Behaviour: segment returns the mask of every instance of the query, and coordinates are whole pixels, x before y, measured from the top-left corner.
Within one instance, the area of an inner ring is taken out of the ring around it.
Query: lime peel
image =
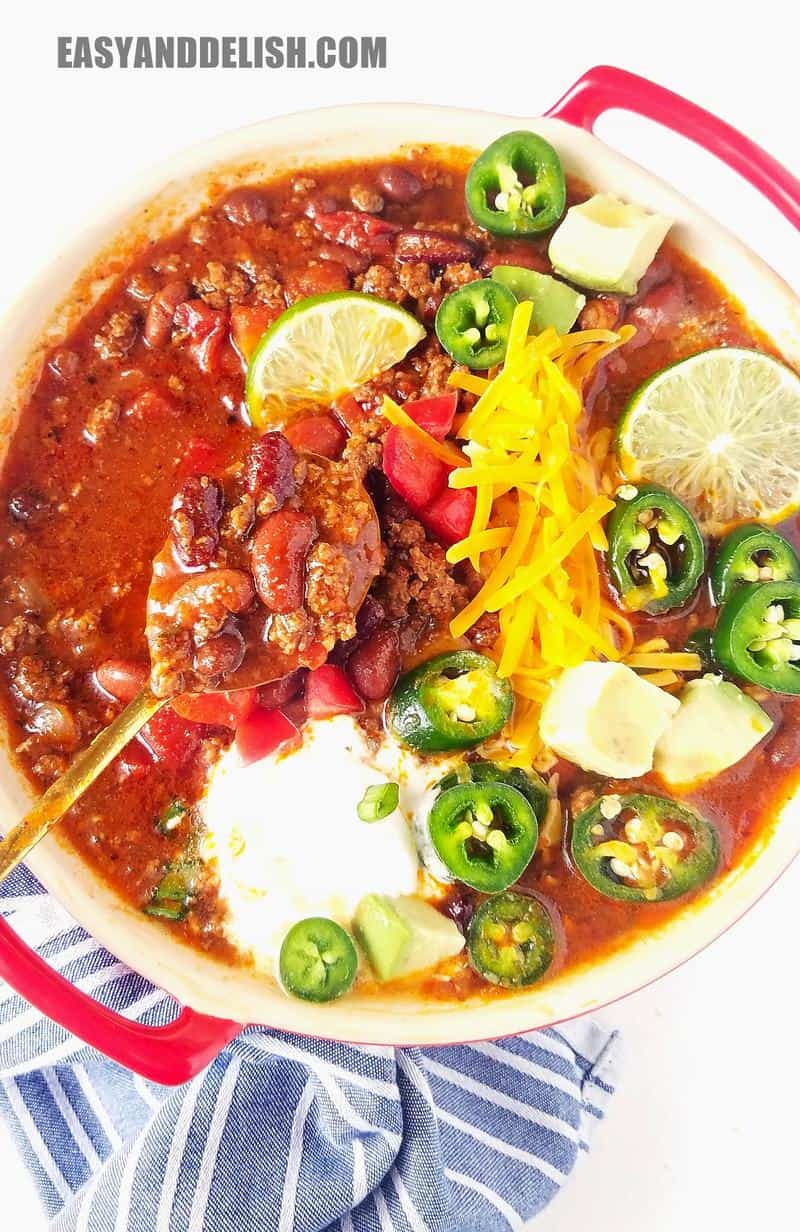
[[[263,335],[249,363],[246,381],[246,401],[251,418],[259,429],[284,421],[299,407],[310,403],[327,404],[393,366],[426,336],[426,329],[406,310],[383,299],[356,292],[334,292],[304,299],[283,313]]]
[[[626,479],[637,481],[645,478],[668,488],[691,508],[706,531],[716,533],[734,522],[747,519],[774,522],[800,506],[800,376],[776,358],[747,348],[722,347],[708,350],[678,362],[654,375],[633,394],[618,425],[616,441],[620,466]]]

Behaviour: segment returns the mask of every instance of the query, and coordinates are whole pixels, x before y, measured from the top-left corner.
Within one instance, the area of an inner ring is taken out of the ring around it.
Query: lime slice
[[[664,369],[639,388],[629,402],[617,429],[617,449],[622,472],[631,480],[647,479],[661,484],[687,503],[708,532],[715,532],[736,521],[754,518],[774,522],[800,505],[800,377],[786,365],[769,356],[753,350],[732,347],[707,350]]]
[[[281,315],[263,335],[251,359],[246,378],[246,400],[253,423],[262,428],[286,419],[300,404],[327,403],[367,381],[399,362],[427,334],[423,326],[408,312],[394,304],[369,295],[352,292],[334,292],[304,299]]]

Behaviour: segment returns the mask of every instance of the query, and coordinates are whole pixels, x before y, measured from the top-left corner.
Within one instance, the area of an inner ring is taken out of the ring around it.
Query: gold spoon
[[[49,787],[25,816],[0,842],[0,883],[18,865],[84,793],[110,763],[160,709],[173,700],[172,696],[156,696],[147,686],[92,742],[86,749],[77,754],[67,771]],[[346,545],[357,580],[357,594],[351,594],[352,611],[357,612],[381,566],[380,531],[377,516],[365,489],[358,483],[356,488],[364,503],[359,507],[368,512],[356,543]],[[251,677],[251,666],[246,657],[240,668],[225,679],[225,688],[203,689],[204,693],[266,684],[298,666],[281,655],[272,655],[262,662],[266,675],[261,679]],[[159,576],[159,564],[171,550],[167,544],[157,558],[148,606],[163,611],[165,599],[163,578]]]

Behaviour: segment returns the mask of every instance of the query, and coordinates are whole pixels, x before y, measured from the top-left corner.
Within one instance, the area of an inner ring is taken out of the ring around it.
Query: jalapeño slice
[[[655,902],[677,898],[698,887],[712,876],[719,862],[719,841],[716,829],[691,809],[667,798],[638,793],[627,795],[606,794],[577,816],[573,825],[571,848],[575,865],[592,887],[609,898],[632,902]]]
[[[696,522],[686,507],[670,493],[653,485],[624,485],[618,492],[616,505],[609,517],[607,525],[609,569],[622,601],[629,610],[658,614],[683,605],[694,594],[703,572],[705,558],[704,543]]]
[[[398,740],[414,750],[427,753],[451,751],[473,747],[499,732],[512,714],[513,694],[509,681],[498,676],[495,663],[487,657],[472,651],[461,650],[440,654],[422,663],[400,678],[391,696],[387,710],[387,720],[390,730]]]
[[[791,544],[774,530],[758,524],[752,523],[738,526],[722,542],[717,552],[711,572],[712,591],[716,604],[721,605],[743,584],[789,580],[800,581],[800,559]]]
[[[463,783],[443,791],[432,806],[428,822],[430,837],[437,854],[454,878],[473,888],[488,894],[502,890],[515,883],[530,861],[538,838],[538,823],[530,803],[518,790],[499,780],[482,783]]]
[[[484,370],[501,363],[505,356],[511,323],[517,301],[509,289],[490,279],[480,279],[464,286],[453,292],[442,301],[435,318],[435,330],[440,343],[455,361],[473,369]]]
[[[318,1003],[334,1000],[348,991],[356,976],[358,961],[354,943],[346,931],[333,920],[323,917],[311,917],[299,921],[289,930],[282,944],[279,959],[280,981],[288,992],[302,999]]]
[[[535,983],[551,965],[555,949],[555,930],[549,913],[538,899],[515,891],[506,891],[486,900],[475,913],[469,927],[467,941],[468,957],[473,969],[488,982],[507,988],[523,987]]]
[[[516,789],[527,799],[539,823],[543,822],[550,800],[550,793],[543,779],[534,771],[527,771],[520,767],[487,760],[478,759],[473,761],[466,761],[438,782],[437,789],[441,792],[462,783],[482,783],[500,781]]]
[[[472,165],[466,180],[466,203],[473,220],[480,226],[497,235],[534,235],[552,228],[562,216],[566,202],[565,176],[558,154],[546,140],[532,132],[521,130],[505,134],[488,146]]]
[[[774,692],[795,695],[800,694],[800,583],[791,580],[744,585],[735,590],[723,606],[718,618],[713,637],[714,652],[719,664],[730,674]]]

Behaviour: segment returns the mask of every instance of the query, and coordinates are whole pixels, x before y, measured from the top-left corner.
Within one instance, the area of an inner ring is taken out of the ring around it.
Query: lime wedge
[[[284,421],[299,404],[327,403],[362,384],[399,362],[427,334],[423,326],[408,312],[394,304],[369,295],[352,292],[334,292],[304,299],[281,315],[263,335],[251,359],[246,377],[246,400],[253,423],[261,428]]]
[[[793,370],[772,357],[753,350],[733,347],[708,350],[674,364],[655,375],[633,394],[617,429],[617,450],[622,473],[630,480],[646,479],[662,484],[689,505],[708,533],[719,531],[732,522],[751,518],[775,522],[800,505],[800,378]]]

